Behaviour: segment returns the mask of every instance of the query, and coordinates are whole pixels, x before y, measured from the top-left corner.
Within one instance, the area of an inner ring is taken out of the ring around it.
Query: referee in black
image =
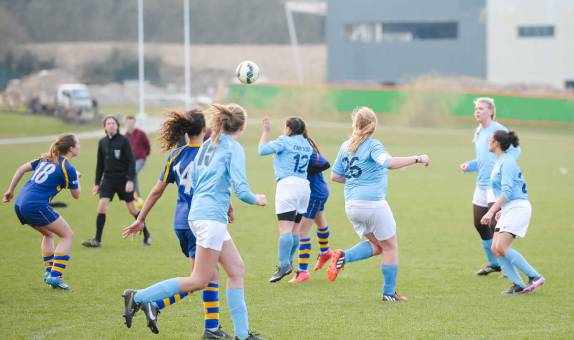
[[[131,215],[136,218],[139,212],[135,204],[134,198],[135,158],[128,139],[119,133],[119,122],[116,117],[110,115],[103,118],[103,124],[106,135],[98,143],[97,161],[95,183],[93,190],[93,194],[99,194],[100,200],[97,208],[96,231],[95,238],[86,240],[81,244],[86,247],[95,248],[100,247],[102,242],[102,236],[109,204],[117,192],[119,199],[125,201],[127,207]],[[146,227],[144,227],[144,245],[151,245],[151,240],[150,235]]]

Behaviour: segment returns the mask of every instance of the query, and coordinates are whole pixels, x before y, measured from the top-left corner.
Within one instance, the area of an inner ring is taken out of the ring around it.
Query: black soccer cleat
[[[217,330],[213,331],[209,330],[210,329],[205,329],[203,334],[202,339],[232,339],[233,337],[224,331],[220,325]]]
[[[248,337],[244,340],[266,340],[266,339],[260,336],[256,333],[249,332]],[[240,340],[239,337],[235,336],[234,340]]]
[[[522,294],[524,289],[518,285],[517,284],[513,284],[513,286],[512,286],[506,290],[500,293],[503,295],[507,295]]]
[[[476,272],[476,275],[481,276],[485,276],[495,272],[501,272],[501,268],[499,267],[488,265],[478,270],[480,271]]]
[[[401,295],[397,292],[395,292],[395,293],[391,295],[385,294],[382,295],[382,301],[389,302],[395,302],[406,301],[409,299],[406,297]]]
[[[89,239],[83,242],[82,241],[82,245],[85,247],[92,248],[97,248],[101,247],[101,242],[95,239]]]
[[[131,328],[133,318],[136,313],[140,308],[140,305],[136,302],[135,302],[134,298],[136,291],[130,289],[126,289],[122,296],[124,299],[124,313],[123,317],[125,318],[125,323],[128,328]]]
[[[146,315],[147,323],[147,325],[154,334],[158,334],[159,333],[159,329],[157,325],[157,317],[160,312],[158,308],[152,303],[145,303],[147,304],[142,304],[140,308],[141,308],[142,312]]]
[[[269,282],[273,283],[279,281],[284,277],[292,273],[293,268],[291,264],[290,264],[283,268],[279,267],[278,265],[276,272],[270,277]]]

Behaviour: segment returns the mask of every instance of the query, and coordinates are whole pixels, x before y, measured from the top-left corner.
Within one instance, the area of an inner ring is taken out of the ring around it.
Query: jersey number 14
[[[178,177],[179,181],[179,186],[185,187],[184,188],[184,193],[188,195],[191,193],[192,183],[192,170],[193,162],[190,162],[187,167],[183,170],[183,172],[180,171],[180,164],[182,163],[178,163],[174,166],[174,170]]]

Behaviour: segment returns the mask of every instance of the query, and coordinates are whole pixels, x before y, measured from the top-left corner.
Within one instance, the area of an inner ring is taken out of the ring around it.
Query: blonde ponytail
[[[211,137],[212,143],[216,144],[219,143],[221,133],[233,133],[237,131],[245,124],[246,116],[245,110],[240,106],[236,104],[223,105],[221,104],[213,104],[204,112],[209,118],[209,124],[211,131]]]
[[[370,108],[366,107],[362,107],[357,109],[353,112],[352,117],[353,132],[347,146],[347,153],[355,153],[360,145],[375,132],[377,125],[378,121],[375,113]]]

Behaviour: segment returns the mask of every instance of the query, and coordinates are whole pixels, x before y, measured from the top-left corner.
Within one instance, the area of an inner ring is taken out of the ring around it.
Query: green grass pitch
[[[502,296],[498,294],[510,284],[496,275],[477,277],[474,273],[484,262],[478,236],[472,225],[471,209],[474,175],[462,175],[457,165],[473,156],[472,129],[449,130],[382,128],[375,133],[393,155],[429,154],[433,160],[430,167],[415,166],[390,172],[388,200],[397,219],[400,256],[398,291],[411,299],[404,303],[384,303],[379,299],[382,280],[379,257],[347,266],[335,283],[328,282],[324,271],[313,273],[311,281],[298,285],[289,284],[286,279],[273,285],[267,282],[276,262],[278,232],[273,210],[274,184],[271,157],[259,157],[256,152],[260,129],[258,125],[250,125],[240,141],[245,147],[249,178],[253,191],[266,194],[270,204],[264,208],[248,206],[235,200],[236,222],[229,228],[246,264],[246,292],[251,328],[270,339],[497,338],[571,338],[574,330],[574,299],[570,290],[574,277],[574,221],[572,217],[574,186],[573,134],[553,133],[537,128],[518,129],[524,151],[519,162],[525,175],[533,208],[533,217],[526,239],[515,241],[515,246],[547,278],[547,284],[533,294],[525,296]],[[116,339],[133,338],[200,338],[203,327],[203,315],[200,294],[196,293],[186,300],[164,310],[159,317],[160,335],[155,336],[146,328],[144,315],[138,314],[131,330],[123,325],[121,292],[126,288],[142,288],[161,280],[189,274],[190,268],[180,251],[171,224],[176,188],[171,186],[147,219],[153,238],[153,246],[144,248],[140,239],[121,240],[121,229],[132,221],[123,204],[115,199],[109,210],[102,249],[86,249],[79,244],[94,234],[97,198],[91,194],[94,175],[96,140],[83,140],[80,156],[71,161],[82,174],[83,197],[76,201],[63,192],[55,200],[67,202],[69,206],[59,210],[75,231],[75,241],[65,278],[73,292],[54,291],[43,284],[39,234],[19,225],[11,204],[0,206],[1,263],[0,288],[3,313],[0,319],[0,338]],[[342,185],[330,183],[331,195],[325,212],[331,226],[331,247],[346,248],[356,243],[358,239],[344,213]],[[16,167],[48,148],[48,143],[0,146],[2,190],[6,188]],[[310,133],[331,162],[340,144],[350,133],[350,125],[326,128],[310,122]],[[141,175],[142,189],[147,193],[159,176],[165,157],[156,146]],[[221,321],[226,330],[233,331],[224,293],[225,280],[222,272]],[[318,248],[313,237],[313,259]]]

